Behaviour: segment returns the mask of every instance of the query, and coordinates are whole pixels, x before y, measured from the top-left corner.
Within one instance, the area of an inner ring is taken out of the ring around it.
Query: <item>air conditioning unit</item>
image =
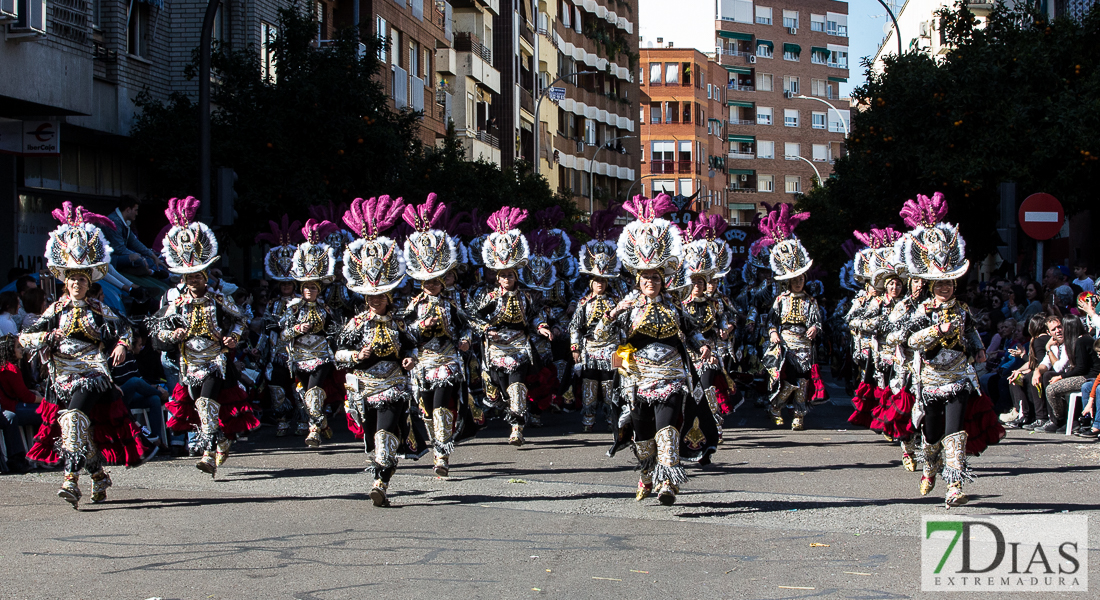
[[[919,23],[919,37],[930,38],[930,22],[924,21]]]
[[[796,94],[792,91],[788,90],[784,92],[784,97],[788,99],[792,99],[795,95]]]
[[[797,27],[789,27],[787,30],[790,35],[796,35],[798,30]]]
[[[748,63],[753,64],[757,63],[757,57],[754,55],[749,55],[748,58]]]
[[[17,0],[0,0],[0,22],[3,22],[17,19],[19,14],[18,9]]]
[[[8,39],[18,40],[21,38],[27,40],[41,39],[46,37],[46,0],[15,0],[18,14],[15,22],[9,25]],[[3,0],[6,6],[9,0]]]

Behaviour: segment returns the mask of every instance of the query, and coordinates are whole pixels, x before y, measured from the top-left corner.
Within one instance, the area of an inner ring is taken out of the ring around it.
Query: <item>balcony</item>
[[[755,159],[756,157],[755,153],[735,152],[728,152],[728,158],[732,160],[737,160],[739,159],[744,160],[748,160]]]
[[[496,93],[500,93],[500,73],[492,66],[491,59],[484,59],[485,54],[489,54],[487,49],[475,40],[467,39],[464,45],[466,50],[458,44],[460,34],[456,34],[456,51],[461,53],[457,58],[459,75],[469,77],[473,79],[486,88]]]
[[[501,152],[499,148],[499,139],[483,130],[458,129],[455,133],[461,140],[467,159],[471,161],[484,160],[499,165],[501,164]]]
[[[520,99],[520,105],[522,109],[527,110],[530,114],[534,115],[534,101],[532,92],[529,89],[521,88]]]
[[[469,52],[480,58],[486,62],[492,64],[492,51],[481,43],[480,39],[476,34],[469,32],[455,32],[454,37],[454,49],[459,52]]]
[[[459,71],[457,65],[457,54],[455,50],[450,48],[440,48],[435,50],[435,66],[437,72],[454,75],[458,75]]]
[[[693,173],[693,165],[692,161],[688,160],[680,160],[676,161],[677,165],[677,173],[682,174],[689,174]]]
[[[729,122],[730,125],[757,125],[757,120],[734,119],[730,119]]]
[[[452,0],[451,3],[455,8],[487,8],[495,16],[499,16],[499,0]]]
[[[750,84],[742,84],[735,82],[731,82],[727,84],[727,89],[731,91],[736,91],[755,92],[755,86]]]
[[[650,162],[650,172],[654,174],[673,174],[676,172],[675,167],[675,163],[678,161],[666,160],[655,160]]]

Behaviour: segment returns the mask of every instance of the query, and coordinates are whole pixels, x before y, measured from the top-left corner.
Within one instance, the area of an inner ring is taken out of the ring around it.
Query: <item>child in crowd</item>
[[[1082,291],[1089,292],[1095,292],[1095,282],[1088,276],[1088,264],[1084,261],[1078,261],[1075,265],[1073,270],[1075,278],[1072,283],[1080,287]]]
[[[36,411],[42,399],[40,395],[27,388],[19,369],[19,362],[22,358],[22,349],[14,335],[3,335],[0,339],[0,408],[0,426],[3,430],[8,460],[6,465],[0,463],[0,467],[13,472],[26,472],[30,465],[26,459],[19,428],[23,426],[40,426],[42,422]]]

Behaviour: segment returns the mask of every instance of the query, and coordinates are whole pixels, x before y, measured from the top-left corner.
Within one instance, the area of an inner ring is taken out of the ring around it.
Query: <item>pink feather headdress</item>
[[[648,199],[641,195],[636,195],[633,199],[628,201],[623,205],[623,209],[634,216],[636,219],[644,223],[649,223],[656,219],[676,210],[675,206],[668,195],[662,192],[656,197],[652,199]]]
[[[853,231],[853,236],[869,248],[876,249],[891,246],[903,235],[891,226],[884,228],[876,228],[873,224],[869,231],[865,233],[857,231]]]
[[[306,224],[301,230],[302,237],[308,242],[312,244],[316,244],[321,241],[330,234],[339,229],[339,226],[327,220],[323,220],[319,222],[311,218],[307,220]]]
[[[199,200],[191,196],[182,199],[174,198],[170,199],[165,214],[171,224],[177,227],[188,227],[194,220],[195,215],[201,204]]]
[[[447,206],[438,201],[438,196],[434,193],[429,193],[426,202],[418,206],[411,205],[411,204],[405,206],[402,217],[406,223],[416,231],[423,232],[436,228],[437,223],[443,219],[447,211]]]
[[[397,223],[404,209],[404,202],[402,198],[392,199],[388,194],[368,199],[356,198],[349,209],[343,216],[344,223],[355,233],[364,239],[372,239],[376,238]]]
[[[72,202],[68,201],[64,201],[61,209],[55,209],[51,212],[52,216],[60,222],[68,225],[72,227],[79,227],[85,223],[91,224],[101,228],[106,228],[113,231],[117,229],[116,225],[112,220],[105,216],[90,212],[82,206],[74,206]]]
[[[900,212],[905,224],[911,228],[915,229],[919,227],[932,227],[941,222],[948,212],[947,203],[942,192],[935,192],[931,198],[917,193],[917,200],[907,200]]]
[[[802,212],[791,214],[791,204],[783,203],[776,209],[771,210],[767,216],[758,223],[758,228],[764,236],[762,244],[766,246],[791,238],[796,227],[811,216],[809,212]]]
[[[503,234],[518,227],[528,216],[528,210],[514,207],[503,207],[490,215],[486,221],[490,229],[498,233]]]
[[[293,245],[299,243],[304,239],[301,231],[302,223],[297,220],[290,222],[288,214],[283,214],[280,224],[274,221],[269,221],[271,232],[257,234],[255,237],[255,243],[266,242],[273,246],[282,246]]]

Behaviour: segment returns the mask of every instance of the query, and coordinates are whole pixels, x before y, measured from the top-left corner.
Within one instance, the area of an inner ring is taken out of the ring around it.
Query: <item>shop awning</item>
[[[752,75],[752,69],[744,67],[725,66],[725,69],[730,73],[740,74],[745,75]]]
[[[728,142],[735,143],[751,143],[755,144],[756,140],[754,136],[737,135],[728,135]]]
[[[774,45],[772,41],[760,39],[756,40],[756,46],[765,46],[771,49],[774,49]]]
[[[801,50],[800,46],[796,44],[788,43],[784,43],[783,47],[784,53],[788,53],[788,52],[796,54],[800,54]]]
[[[815,47],[811,47],[811,53],[818,53],[827,55],[831,54],[827,48]]]
[[[732,100],[727,102],[728,106],[733,106],[749,108],[754,108],[755,104],[751,102],[739,101],[734,101]]]
[[[753,37],[752,34],[724,31],[718,31],[718,36],[722,38],[738,40],[745,41],[751,41]]]
[[[828,76],[828,80],[832,82],[845,83],[847,82],[847,78],[838,77],[832,76]]]
[[[754,175],[756,171],[749,169],[730,169],[728,173],[730,175]]]

